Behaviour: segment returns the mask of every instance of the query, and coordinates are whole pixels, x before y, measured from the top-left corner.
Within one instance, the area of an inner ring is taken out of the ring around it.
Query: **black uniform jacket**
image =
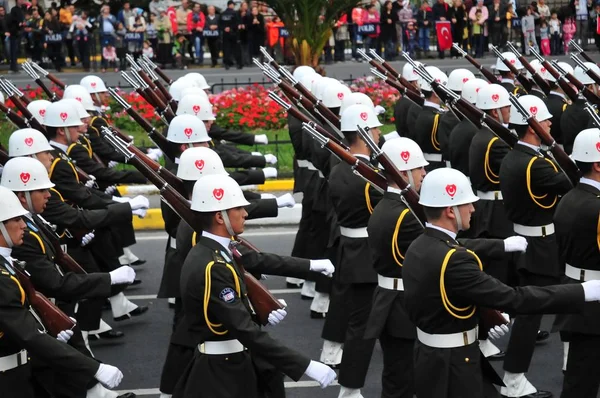
[[[561,121],[563,113],[566,109],[569,103],[564,94],[561,94],[551,91],[547,99],[546,104],[549,111],[552,115],[550,132],[555,141],[559,144],[564,144],[564,138]]]
[[[106,163],[110,161],[115,161],[121,163],[127,163],[124,155],[114,149],[103,137],[101,133],[101,127],[108,127],[107,121],[102,116],[96,115],[98,116],[93,116],[88,125],[87,137],[88,137],[92,147],[92,151],[96,154]]]
[[[472,141],[469,151],[469,174],[474,191],[491,192],[500,191],[500,168],[505,157],[512,149],[487,128],[483,127],[477,131]],[[475,237],[494,237],[505,238],[513,235],[513,223],[507,219],[502,200],[486,200],[482,199],[474,203],[476,211],[472,220],[471,228]]]
[[[508,92],[513,94],[518,97],[524,95],[528,94],[526,90],[522,87],[520,86],[516,86],[515,84],[508,81],[505,81],[498,84],[505,88]]]
[[[410,138],[416,141],[416,137],[415,124],[418,116],[423,108],[420,106],[411,102],[412,105],[408,107],[408,110],[406,114],[406,126],[405,137]]]
[[[223,144],[218,141],[211,141],[211,145],[210,148],[214,150],[220,157],[225,168],[249,168],[254,167],[263,168],[267,165],[264,156],[257,156],[253,155],[249,152],[240,150],[231,145]]]
[[[220,127],[214,123],[213,123],[208,133],[211,139],[220,141],[224,140],[238,144],[251,146],[255,144],[255,135],[253,134],[237,131],[227,129]]]
[[[72,379],[91,383],[99,367],[99,363],[93,359],[85,356],[69,345],[60,342],[50,335],[39,331],[41,327],[29,311],[29,304],[25,293],[19,282],[13,267],[4,257],[0,257],[0,357],[10,355],[26,349],[29,356],[52,366],[57,371],[69,374]]]
[[[440,117],[437,135],[444,161],[450,159],[450,135],[453,129],[458,125],[460,121],[453,112],[449,111],[445,113]]]
[[[192,340],[187,343],[194,345],[206,341],[216,341],[238,339],[251,353],[255,353],[269,362],[294,380],[298,380],[307,368],[310,360],[304,356],[290,349],[273,339],[254,322],[243,277],[238,267],[230,257],[226,249],[217,242],[201,236],[196,246],[190,252],[182,268],[181,285],[184,317],[173,337],[175,339],[179,330],[184,329]],[[234,370],[236,365],[231,363]]]
[[[337,216],[338,226],[348,228],[366,228],[373,209],[381,199],[382,195],[360,177],[354,174],[351,166],[345,163],[340,163],[332,168],[329,180],[329,192],[333,207]],[[341,235],[339,242],[337,260],[336,278],[342,283],[377,283],[377,275],[372,266],[367,238],[352,238]],[[361,156],[363,160],[367,161],[364,156]]]
[[[424,105],[417,117],[414,127],[414,140],[420,147],[424,153],[431,154],[436,154],[441,153],[441,148],[438,133],[439,126],[441,117],[443,116],[443,111],[434,107]]]
[[[537,97],[545,101],[547,100],[545,93],[536,86],[532,88],[530,93],[529,94]]]
[[[598,235],[598,225],[600,225],[600,190],[586,183],[580,183],[563,197],[556,210],[554,218],[561,262],[582,269],[600,271],[600,239]],[[600,303],[585,303],[583,314],[562,315],[556,322],[564,331],[594,335],[600,335]],[[579,283],[581,282],[568,278],[571,283]]]
[[[467,176],[469,176],[469,150],[471,142],[477,131],[477,127],[468,120],[468,118],[464,118],[459,124],[454,127],[450,134],[449,141],[449,156],[448,160],[450,160],[452,168],[457,169]]]
[[[576,101],[566,107],[563,112],[560,120],[560,124],[563,135],[563,143],[565,151],[570,155],[572,152],[574,141],[578,133],[585,129],[595,127],[590,116],[584,107],[586,102],[585,98],[579,97]]]
[[[414,119],[416,121],[416,114],[420,111],[421,107],[413,102],[407,96],[402,96],[396,103],[394,108],[394,112],[395,124],[397,132],[400,136],[407,137],[412,139],[415,136],[410,134],[413,132],[412,127],[414,127]],[[412,112],[415,116],[415,117],[412,121],[412,126],[409,130],[409,113]]]
[[[306,151],[303,145],[303,135],[305,134],[302,129],[302,122],[288,113],[288,126],[290,139],[295,155],[295,160],[307,160],[309,156]],[[304,192],[305,186],[306,186],[307,174],[310,171],[305,167],[294,167],[294,192]]]

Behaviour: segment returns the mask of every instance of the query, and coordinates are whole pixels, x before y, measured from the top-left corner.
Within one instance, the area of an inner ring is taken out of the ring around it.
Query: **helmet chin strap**
[[[30,193],[31,192],[27,191],[25,193],[25,197],[28,208],[27,210],[32,214],[36,214],[35,209],[34,209]]]
[[[65,133],[66,140],[68,145],[71,145],[72,143],[72,142],[69,129],[68,127],[63,127],[63,130]]]
[[[462,223],[462,219],[459,211],[458,206],[452,206],[452,208],[454,212],[457,224],[457,231],[461,231],[463,230]]]
[[[410,185],[413,189],[417,189],[415,187],[414,179],[412,174],[412,170],[408,170],[407,172],[408,180]]]
[[[497,110],[499,122],[503,125],[504,125],[504,122],[502,112],[501,113],[500,108],[497,109]]]
[[[6,229],[4,222],[0,222],[0,231],[6,242],[9,248],[15,247],[14,246],[14,244],[8,233],[8,232]]]
[[[231,237],[235,237],[236,235],[233,230],[227,211],[228,210],[222,210],[221,212],[224,222],[226,229],[228,233]]]

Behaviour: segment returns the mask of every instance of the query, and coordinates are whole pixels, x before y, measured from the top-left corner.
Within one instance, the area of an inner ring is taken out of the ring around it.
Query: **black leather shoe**
[[[139,316],[143,314],[148,311],[148,307],[146,306],[141,306],[126,314],[125,315],[118,317],[114,318],[115,321],[121,321],[129,319],[134,316]]]
[[[295,283],[286,282],[286,287],[289,288],[301,288],[301,284],[293,284]]]
[[[142,281],[138,279],[135,279],[130,285],[132,286],[139,285],[143,282]]]
[[[550,335],[551,334],[547,331],[539,330],[536,339],[536,344],[544,342],[549,339]]]
[[[307,296],[305,295],[301,295],[301,299],[304,300],[313,300],[314,297]]]
[[[552,398],[553,396],[552,392],[539,390],[535,393],[534,393],[519,397],[520,398]],[[504,395],[502,395],[502,398],[509,398]]]
[[[136,394],[131,392],[127,393],[117,396],[119,397],[116,398],[136,398]]]
[[[114,330],[111,330],[97,334],[91,334],[88,336],[89,340],[111,339],[115,339],[124,337],[124,333],[121,331]]]
[[[315,319],[322,319],[326,318],[326,313],[322,313],[310,310],[310,318]]]
[[[138,266],[142,265],[146,263],[146,260],[142,259],[139,259],[130,264],[130,266]]]
[[[492,355],[486,358],[490,361],[502,360],[504,359],[506,354],[504,351],[500,351],[499,353]]]

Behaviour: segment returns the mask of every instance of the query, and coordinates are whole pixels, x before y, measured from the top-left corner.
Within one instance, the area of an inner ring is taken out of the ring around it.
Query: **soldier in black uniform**
[[[422,92],[425,98],[424,104],[415,121],[413,133],[415,138],[411,136],[424,152],[425,159],[429,162],[428,171],[437,168],[446,166],[442,159],[441,147],[438,135],[440,120],[445,111],[441,107],[442,101],[432,89],[430,85],[421,78],[419,82]],[[433,66],[429,66],[425,68],[433,78],[441,84],[446,84],[448,80],[447,76],[438,68]]]
[[[480,352],[477,342],[477,326],[480,313],[479,306],[520,314],[578,312],[582,310],[585,302],[598,300],[600,282],[594,281],[582,285],[510,288],[481,270],[486,262],[477,256],[478,249],[468,250],[455,239],[459,229],[468,229],[471,215],[474,210],[472,203],[479,199],[473,194],[468,178],[456,170],[446,168],[432,171],[425,178],[422,185],[420,202],[424,207],[427,221],[425,233],[415,240],[407,251],[402,269],[405,289],[405,307],[410,318],[416,324],[418,341],[415,348],[415,379],[416,395],[420,398],[479,398],[484,396],[484,377],[490,369]]]
[[[450,133],[448,146],[449,154],[448,160],[450,161],[452,167],[460,171],[469,177],[469,162],[468,149],[477,130],[477,128],[469,119],[465,117],[454,128]],[[488,85],[487,81],[478,78],[467,81],[463,87],[462,96],[465,100],[475,105],[477,101],[477,92],[483,87]]]
[[[499,84],[505,88],[508,92],[513,94],[519,96],[527,94],[526,90],[523,87],[515,85],[515,81],[516,77],[501,60],[497,57],[496,65],[496,69],[500,75]],[[510,52],[501,53],[505,59],[509,60],[509,62],[515,66],[518,71],[520,71],[524,68],[520,61],[516,57],[514,53]]]
[[[593,280],[600,280],[600,257],[597,230],[600,219],[600,157],[597,148],[600,137],[600,131],[597,127],[580,132],[575,140],[572,156],[583,175],[578,185],[564,196],[557,207],[554,218],[561,262],[566,267],[565,272],[570,284]],[[600,355],[600,303],[586,303],[583,313],[557,317],[557,322],[562,332],[567,332],[569,336],[569,346],[567,364],[561,397],[568,398],[597,396],[600,385],[600,375],[596,365]]]
[[[561,272],[553,221],[554,208],[558,200],[558,196],[566,193],[572,188],[569,180],[550,159],[545,158],[540,149],[540,139],[513,107],[510,117],[510,126],[516,130],[519,140],[513,149],[505,157],[500,169],[500,185],[506,212],[510,221],[514,223],[514,232],[527,238],[529,244],[526,254],[518,259],[516,272],[519,286],[531,285],[546,286],[558,283]],[[542,316],[538,315],[520,315],[515,318],[504,362],[505,375],[503,380],[507,387],[502,388],[502,394],[512,397],[550,397],[551,393],[538,390],[528,382],[525,376],[530,364]],[[520,96],[519,101],[527,111],[534,115],[543,128],[550,130],[552,116],[542,100],[534,96]]]
[[[421,106],[416,104],[405,95],[403,95],[396,103],[394,109],[394,115],[396,130],[399,135],[403,137],[414,138],[413,131],[416,117],[421,109]],[[402,72],[402,76],[418,90],[420,90],[418,82],[419,78],[410,63],[406,63],[403,68]]]
[[[550,87],[550,91],[546,102],[549,112],[553,115],[551,121],[552,123],[550,132],[557,144],[564,148],[564,135],[561,121],[563,113],[571,103],[571,101],[565,94],[561,87],[557,83],[556,79],[550,74],[546,72],[544,76]],[[565,62],[559,62],[560,67],[571,74],[574,73],[573,68]]]
[[[204,177],[196,183],[192,200],[192,209],[198,212],[203,228],[202,236],[189,254],[182,271],[181,287],[183,296],[185,332],[193,335],[192,344],[203,343],[194,354],[194,358],[182,376],[172,397],[258,397],[258,383],[252,359],[257,356],[277,367],[281,371],[296,381],[304,374],[318,381],[324,388],[335,379],[335,372],[323,364],[312,361],[300,354],[283,346],[271,338],[253,321],[253,311],[248,300],[247,289],[238,264],[234,259],[230,248],[231,237],[243,232],[246,211],[242,207],[248,204],[237,184],[231,178],[220,175]],[[277,310],[270,313],[269,320],[272,324],[279,323],[285,314],[284,310]]]

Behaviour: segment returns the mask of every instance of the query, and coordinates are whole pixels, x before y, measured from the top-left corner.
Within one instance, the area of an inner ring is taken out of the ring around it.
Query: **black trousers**
[[[513,324],[504,362],[504,370],[513,373],[524,373],[528,371],[535,347],[536,340],[542,317],[541,313],[534,315],[517,315]],[[558,278],[542,275],[534,274],[521,270],[518,275],[520,286],[534,285],[535,286],[547,286],[557,284],[560,282]]]
[[[89,70],[90,68],[90,45],[89,41],[82,39],[77,40],[77,41],[80,60],[81,60],[84,70]]]
[[[5,372],[0,372],[0,389],[3,398],[37,398],[31,372],[31,366],[29,362],[28,364],[23,365]]]
[[[413,362],[414,344],[414,340],[401,338],[393,336],[384,329],[379,339],[383,354],[382,391],[381,398],[412,398],[415,392],[414,381],[414,367]]]
[[[324,324],[321,336],[323,339],[339,343],[344,343],[348,321],[348,312],[347,303],[350,286],[347,284],[340,284],[334,280],[330,295],[330,302],[328,312]]]
[[[18,56],[19,52],[20,41],[18,36],[12,35],[11,35],[9,39],[10,49],[9,48],[10,58],[10,68],[13,72],[18,70],[17,65]]]
[[[235,62],[238,66],[242,66],[241,52],[240,45],[235,35],[227,34],[223,34],[223,64],[229,66],[233,66]]]
[[[211,54],[211,61],[213,66],[216,66],[218,62],[219,56],[219,44],[220,42],[218,37],[208,37],[207,39],[207,43],[209,50]]]
[[[567,364],[567,370],[564,378],[561,398],[596,398],[600,387],[600,368],[598,364],[600,361],[600,335],[586,335],[573,332],[570,336],[570,343]]]

